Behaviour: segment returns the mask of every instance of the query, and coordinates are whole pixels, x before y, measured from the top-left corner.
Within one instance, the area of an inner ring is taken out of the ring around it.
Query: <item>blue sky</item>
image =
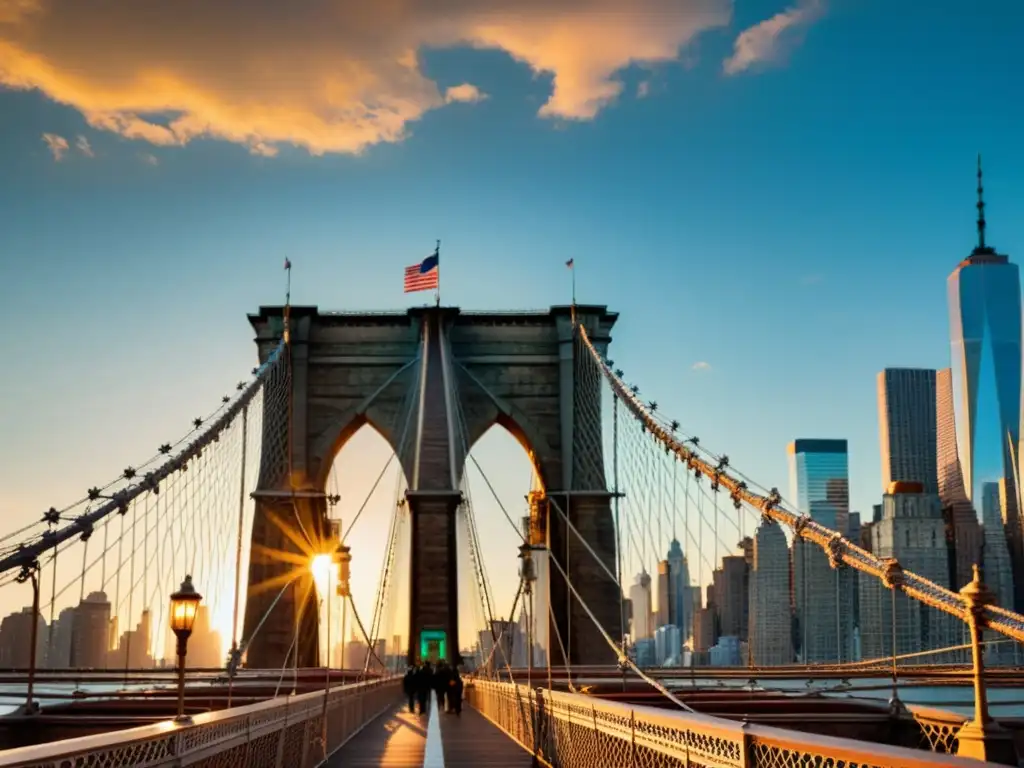
[[[846,437],[850,442],[852,508],[866,511],[881,498],[874,374],[886,366],[945,367],[949,359],[944,279],[974,244],[974,161],[979,150],[985,157],[990,242],[1017,261],[1024,252],[1024,114],[1016,46],[1024,11],[1007,0],[974,12],[952,0],[923,4],[838,0],[790,5],[772,0],[527,3],[514,13],[498,1],[482,21],[453,0],[438,24],[401,1],[402,24],[356,13],[362,36],[316,23],[314,3],[298,3],[292,24],[276,19],[270,3],[228,4],[207,21],[201,4],[189,3],[182,22],[87,14],[93,3],[44,0],[27,12],[0,0],[0,304],[3,400],[0,404],[0,512],[6,529],[80,493],[176,434],[252,367],[255,354],[245,313],[283,300],[282,258],[292,258],[294,302],[334,309],[402,308],[418,302],[401,294],[401,271],[442,240],[443,301],[469,308],[541,308],[570,299],[564,260],[576,259],[579,300],[606,304],[621,314],[612,346],[615,363],[703,443],[766,486],[787,486],[785,443],[796,437]],[[508,459],[526,465],[511,440],[497,435],[481,448],[485,470],[500,476]],[[185,32],[207,22],[241,31],[221,48]],[[511,505],[525,492],[523,472],[509,471],[499,486]],[[485,539],[506,524],[489,508],[480,510]],[[416,52],[413,63],[393,63],[405,48]]]

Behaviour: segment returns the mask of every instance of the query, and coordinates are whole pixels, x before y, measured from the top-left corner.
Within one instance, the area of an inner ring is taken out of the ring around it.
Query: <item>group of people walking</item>
[[[409,667],[404,677],[403,687],[407,697],[410,712],[416,712],[417,705],[420,714],[427,714],[431,692],[436,693],[439,710],[460,715],[462,707],[463,681],[457,668],[450,666],[443,660],[434,665],[426,662],[414,667]]]

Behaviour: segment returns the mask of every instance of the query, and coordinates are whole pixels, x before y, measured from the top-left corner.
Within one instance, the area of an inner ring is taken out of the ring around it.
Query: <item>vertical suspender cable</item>
[[[241,459],[238,510],[238,521],[236,537],[236,550],[234,596],[232,620],[232,663],[238,648],[238,629],[240,606],[242,547],[243,543],[246,479],[247,443],[247,425],[248,403],[242,411]],[[228,686],[228,700],[227,705],[230,709],[234,675],[229,675]]]

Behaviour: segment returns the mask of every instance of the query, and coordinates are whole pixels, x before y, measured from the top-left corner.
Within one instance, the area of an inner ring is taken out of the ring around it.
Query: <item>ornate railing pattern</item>
[[[558,768],[695,766],[699,768],[827,768],[845,766],[888,768],[924,768],[928,766],[977,766],[977,761],[910,749],[810,734],[702,715],[606,701],[584,695],[537,690],[505,683],[478,681],[466,689],[468,702],[545,764]]]
[[[323,737],[324,692],[313,692],[296,696],[280,697],[256,704],[198,715],[193,723],[181,725],[168,721],[135,728],[0,752],[0,768],[64,768],[74,766],[97,768],[188,766],[196,768],[283,768],[312,768],[324,761]],[[400,696],[400,685],[398,679],[351,684],[334,688],[329,695],[327,714],[327,755],[337,750],[363,727],[397,702]]]

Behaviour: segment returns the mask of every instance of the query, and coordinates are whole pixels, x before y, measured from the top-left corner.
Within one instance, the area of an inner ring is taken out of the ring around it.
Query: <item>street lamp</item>
[[[177,639],[178,675],[178,712],[175,721],[181,723],[191,723],[191,717],[184,714],[185,663],[188,639],[192,632],[199,604],[202,597],[195,589],[190,575],[186,575],[178,591],[172,594],[170,600],[170,626]]]

